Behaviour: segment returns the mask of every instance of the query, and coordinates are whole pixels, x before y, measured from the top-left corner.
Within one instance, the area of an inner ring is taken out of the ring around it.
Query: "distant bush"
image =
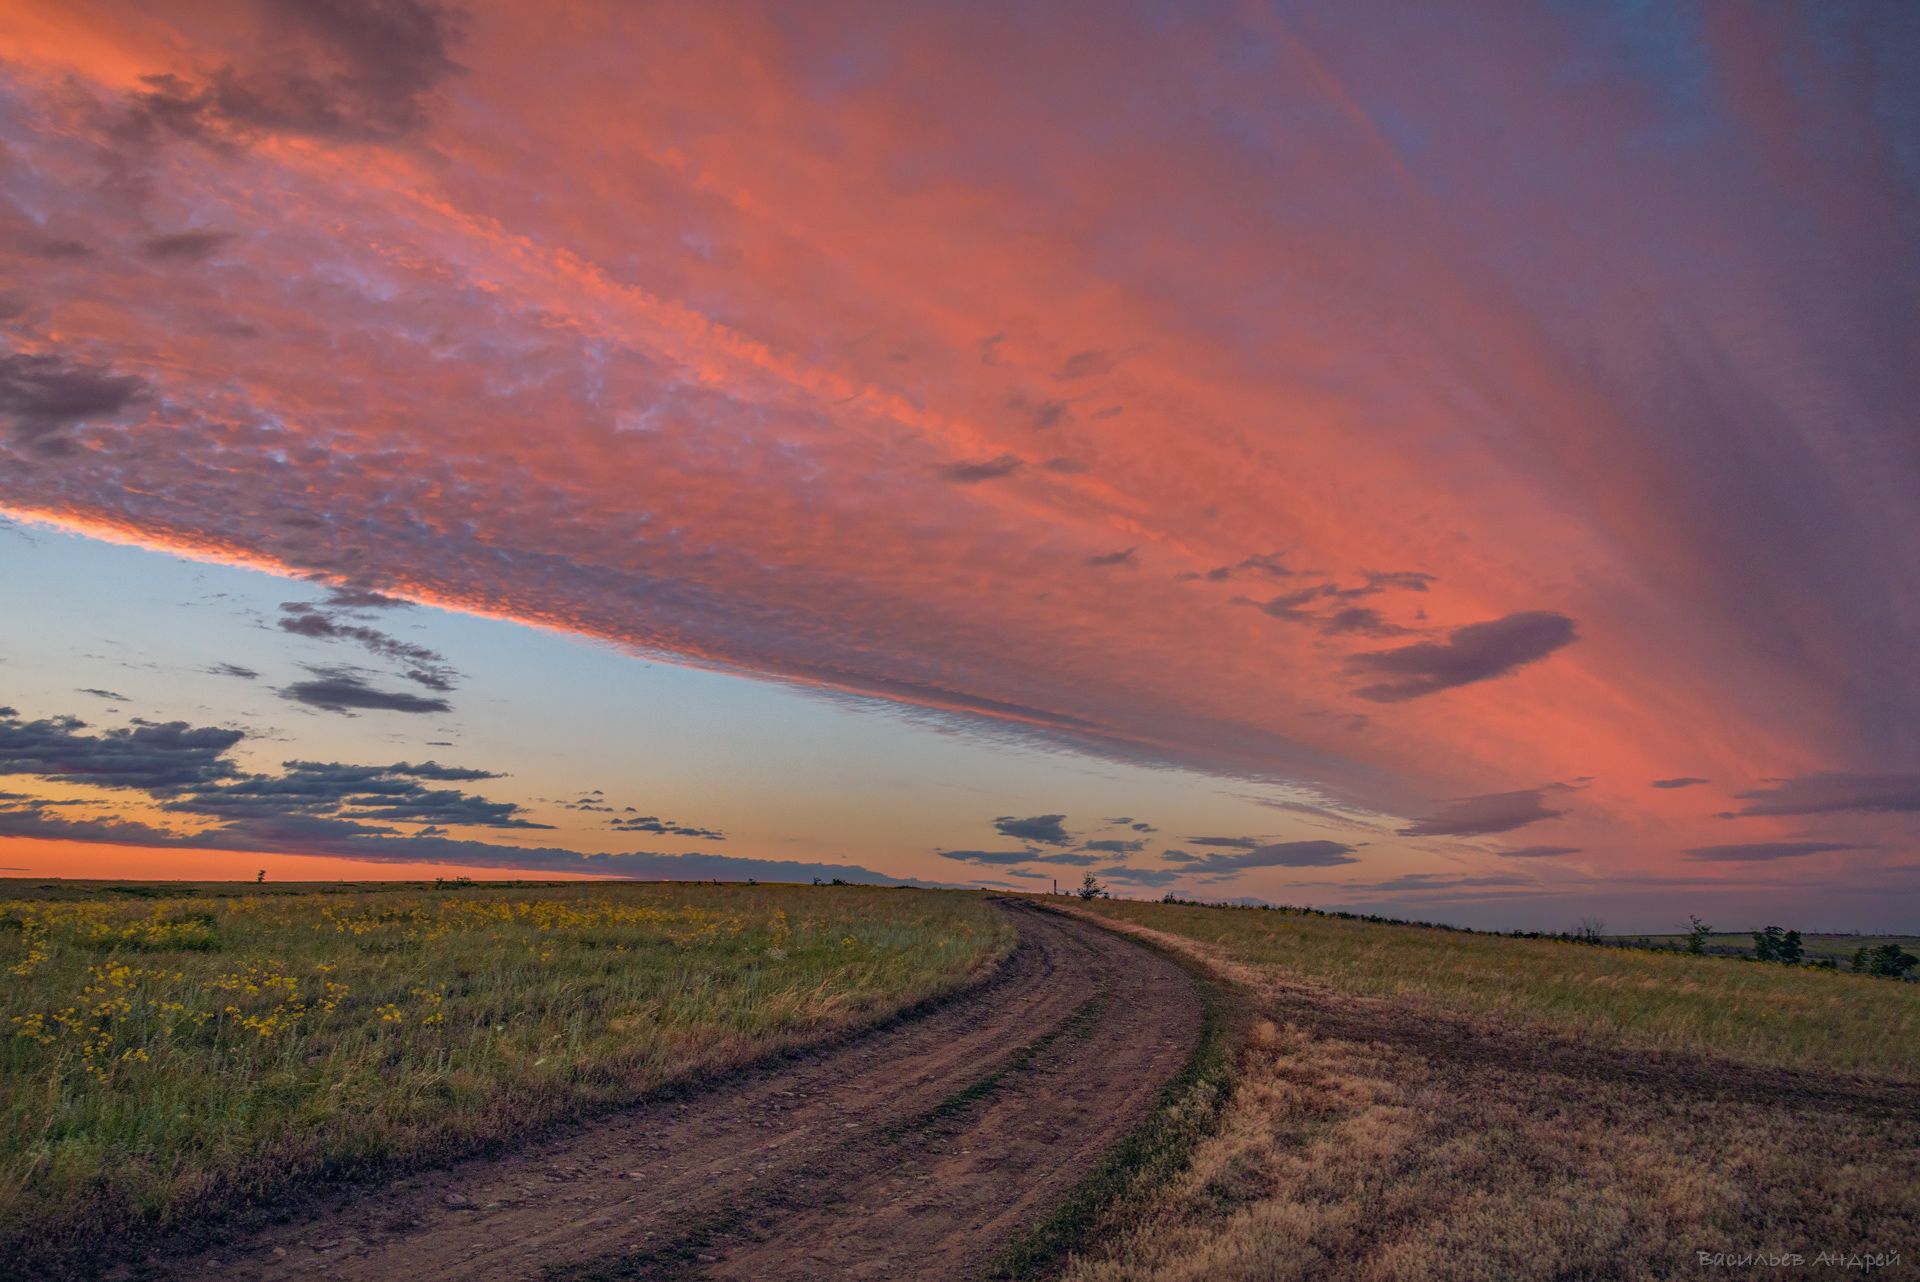
[[[1854,955],[1851,962],[1851,971],[1858,973],[1897,978],[1903,978],[1920,963],[1920,959],[1906,952],[1896,943],[1889,942],[1876,948],[1861,947]]]
[[[1697,955],[1704,955],[1706,944],[1713,929],[1697,915],[1690,915],[1686,952]]]
[[[1777,962],[1788,965],[1797,965],[1803,960],[1804,952],[1801,934],[1796,930],[1784,930],[1778,926],[1768,926],[1763,930],[1753,932],[1755,960]]]
[[[1081,885],[1076,894],[1085,901],[1108,896],[1108,888],[1101,884],[1092,872],[1088,872],[1084,877]]]

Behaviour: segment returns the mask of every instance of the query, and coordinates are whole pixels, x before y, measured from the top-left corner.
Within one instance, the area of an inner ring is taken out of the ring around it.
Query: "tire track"
[[[164,1278],[274,1282],[301,1277],[363,1282],[571,1278],[970,1277],[1064,1197],[1112,1145],[1141,1121],[1197,1041],[1203,1004],[1189,977],[1171,961],[1101,928],[1004,900],[1022,935],[999,980],[912,1021],[698,1095],[640,1106],[508,1157],[464,1162],[158,1270]]]

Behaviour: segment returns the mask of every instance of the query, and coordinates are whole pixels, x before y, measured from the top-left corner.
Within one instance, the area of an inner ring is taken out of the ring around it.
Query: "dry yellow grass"
[[[1920,1076],[1920,987],[1837,972],[1647,950],[1608,948],[1364,922],[1282,911],[1100,900],[1090,907],[1106,918],[1145,925],[1213,945],[1236,962],[1354,995],[1411,999],[1438,1013],[1537,1026],[1588,1040],[1724,1056],[1752,1063],[1834,1069],[1907,1080]]]
[[[1439,980],[1411,993],[1378,998],[1300,978],[1303,941],[1251,942],[1272,914],[1105,903],[1097,909],[1189,955],[1236,985],[1257,1015],[1232,1091],[1187,1169],[1132,1207],[1129,1219],[1065,1274],[1073,1282],[1361,1281],[1782,1276],[1763,1260],[1799,1253],[1817,1277],[1860,1271],[1811,1264],[1829,1251],[1837,1260],[1904,1256],[1884,1276],[1911,1276],[1920,1239],[1920,1108],[1903,1085],[1639,1047],[1629,1006],[1612,1006],[1606,1032],[1589,1042],[1570,1037],[1559,1017],[1528,1027],[1525,999],[1448,1018],[1434,1000]],[[1507,942],[1409,931],[1414,953],[1435,958],[1435,942],[1455,939],[1474,951],[1454,976],[1482,974],[1490,946]],[[1373,927],[1362,951],[1390,951],[1392,927]],[[1705,1267],[1696,1252],[1759,1257]]]

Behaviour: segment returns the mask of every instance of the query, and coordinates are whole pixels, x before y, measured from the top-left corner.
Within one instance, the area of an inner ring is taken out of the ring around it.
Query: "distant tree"
[[[1853,956],[1851,968],[1854,972],[1902,979],[1920,963],[1920,959],[1908,953],[1897,943],[1890,942],[1875,948],[1861,947]]]
[[[1573,933],[1573,939],[1577,942],[1598,945],[1604,943],[1604,923],[1600,918],[1593,916],[1584,916],[1576,926]]]
[[[1791,965],[1799,964],[1804,959],[1804,949],[1801,934],[1796,930],[1786,930],[1776,925],[1753,933],[1755,959]]]
[[[1082,883],[1077,893],[1084,901],[1107,896],[1108,889],[1100,883],[1092,872],[1087,872],[1084,877]]]
[[[1690,915],[1687,945],[1687,952],[1697,955],[1704,955],[1707,941],[1711,934],[1712,928],[1696,915]]]
[[[257,871],[256,880],[256,884],[263,884],[265,879],[266,871],[264,869]]]

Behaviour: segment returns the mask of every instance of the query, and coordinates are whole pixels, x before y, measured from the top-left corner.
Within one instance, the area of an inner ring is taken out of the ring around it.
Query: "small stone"
[[[276,1259],[285,1259],[288,1253],[285,1247],[275,1245],[270,1252],[271,1256]]]
[[[449,1192],[442,1197],[443,1204],[451,1208],[459,1208],[469,1206],[470,1200],[464,1195],[457,1192]]]

